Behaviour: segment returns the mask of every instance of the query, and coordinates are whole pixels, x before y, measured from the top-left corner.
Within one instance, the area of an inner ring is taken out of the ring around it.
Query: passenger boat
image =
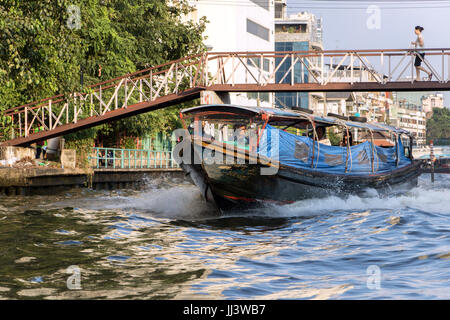
[[[336,195],[340,196],[359,193],[367,189],[392,192],[398,187],[410,187],[416,185],[420,171],[412,156],[413,137],[408,131],[379,123],[366,123],[365,118],[355,117],[349,118],[331,114],[324,116],[313,115],[309,110],[298,108],[292,110],[220,104],[222,105],[204,105],[182,110],[180,116],[184,128],[178,138],[179,142],[174,150],[174,157],[181,167],[200,189],[205,199],[213,203],[223,211],[233,209],[248,208],[270,204],[285,204],[304,199]],[[392,143],[375,143],[375,138],[381,136]],[[328,145],[328,140],[333,140],[334,145]],[[331,138],[326,140],[327,133]]]

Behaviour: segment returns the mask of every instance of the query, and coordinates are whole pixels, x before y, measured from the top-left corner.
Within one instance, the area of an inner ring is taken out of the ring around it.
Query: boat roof
[[[209,104],[188,108],[181,111],[182,115],[193,115],[208,112],[217,112],[218,116],[222,112],[231,113],[248,117],[262,115],[264,114],[269,116],[269,123],[284,125],[288,122],[295,123],[295,120],[306,120],[311,119],[318,125],[327,126],[344,124],[349,127],[353,127],[363,129],[367,129],[376,132],[384,131],[385,132],[393,132],[397,134],[405,134],[410,135],[409,131],[382,123],[376,123],[372,122],[368,123],[345,120],[329,116],[320,116],[296,110],[276,108],[262,107],[244,106],[229,104]]]

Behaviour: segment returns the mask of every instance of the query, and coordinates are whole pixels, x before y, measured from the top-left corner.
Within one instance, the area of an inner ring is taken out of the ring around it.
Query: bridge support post
[[[214,91],[210,91],[206,90],[207,91],[202,91],[200,94],[200,102],[202,105],[209,104],[229,104],[230,102],[230,94],[228,93],[219,93]]]

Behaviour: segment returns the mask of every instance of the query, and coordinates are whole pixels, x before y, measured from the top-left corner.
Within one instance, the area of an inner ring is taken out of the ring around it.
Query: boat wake
[[[414,209],[431,213],[444,214],[450,213],[450,209],[447,205],[450,194],[450,189],[426,189],[422,187],[417,187],[402,195],[390,196],[379,196],[375,190],[371,190],[372,195],[367,197],[358,196],[352,195],[345,198],[340,198],[334,196],[322,199],[312,199],[299,201],[292,204],[281,206],[273,206],[266,209],[266,212],[281,217],[313,216],[342,211],[382,210]]]
[[[166,188],[149,189],[136,196],[121,198],[120,201],[109,200],[111,203],[103,207],[106,209],[112,209],[133,210],[151,214],[155,217],[173,219],[194,219],[211,216],[217,217],[218,213],[215,207],[204,201],[197,187],[192,185],[183,185]]]
[[[156,218],[168,219],[197,220],[237,217],[282,218],[309,217],[338,212],[348,212],[366,210],[389,210],[410,209],[439,214],[449,214],[448,199],[450,199],[450,176],[442,175],[434,185],[429,182],[429,176],[421,177],[418,186],[399,195],[381,195],[375,190],[366,190],[362,195],[350,195],[343,198],[335,196],[302,200],[286,205],[270,205],[260,208],[243,211],[228,212],[219,217],[219,213],[215,207],[204,201],[197,187],[187,184],[167,185],[163,187],[149,184],[147,189],[141,192],[125,196],[103,196],[94,200],[87,206],[91,209],[101,209],[112,210],[119,209],[125,211],[136,211],[151,215]]]

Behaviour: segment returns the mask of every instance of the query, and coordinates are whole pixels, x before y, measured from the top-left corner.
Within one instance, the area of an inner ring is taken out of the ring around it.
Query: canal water
[[[436,175],[435,185],[431,184],[429,175],[422,175],[417,187],[400,196],[383,197],[370,190],[365,197],[351,196],[345,199],[334,197],[301,201],[290,205],[273,207],[221,216],[203,202],[197,189],[185,181],[166,178],[147,182],[145,190],[99,191],[75,189],[60,195],[25,197],[0,197],[0,299],[450,299],[450,175]]]

